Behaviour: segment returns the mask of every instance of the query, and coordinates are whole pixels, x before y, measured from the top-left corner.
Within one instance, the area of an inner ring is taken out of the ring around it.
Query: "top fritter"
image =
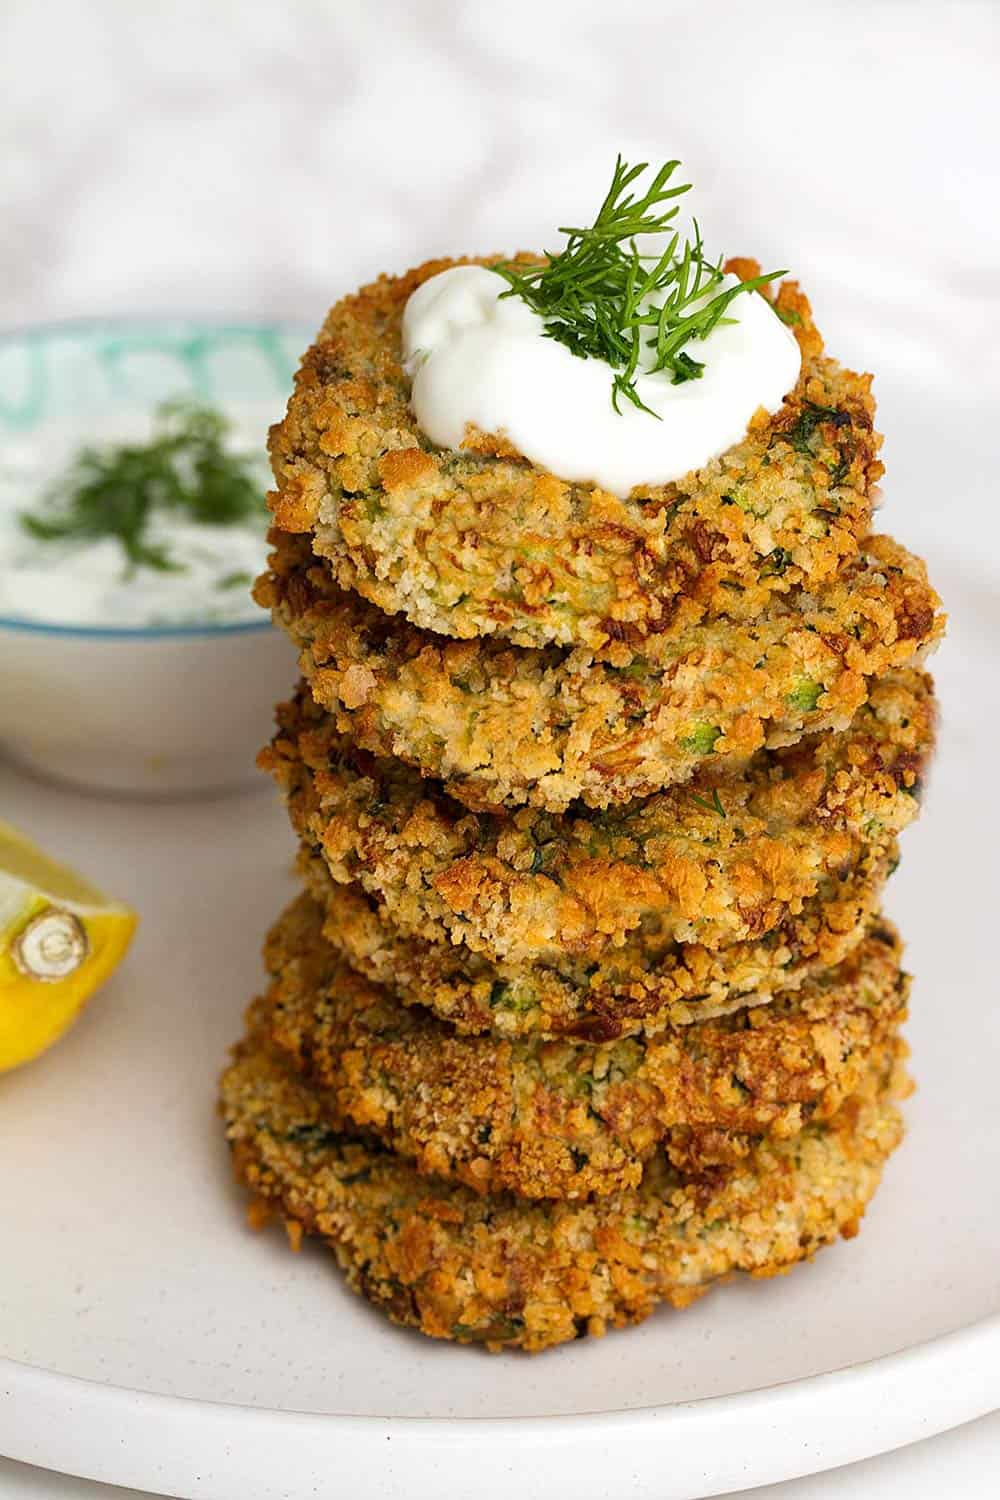
[[[663,629],[682,595],[697,602],[708,616],[753,617],[775,593],[831,579],[869,530],[875,485],[881,474],[869,376],[853,374],[826,357],[807,302],[794,282],[784,281],[770,303],[770,282],[750,260],[710,266],[694,240],[698,270],[684,272],[681,251],[657,263],[661,280],[614,303],[620,360],[595,358],[586,337],[602,335],[600,297],[592,299],[581,323],[551,321],[540,298],[541,272],[587,250],[589,231],[571,231],[567,250],[544,262],[525,255],[509,263],[433,261],[400,277],[385,277],[335,306],[302,364],[285,420],[271,431],[271,455],[278,489],[270,500],[279,528],[308,533],[340,584],[420,626],[462,639],[496,632],[521,645],[576,644],[598,649],[627,629],[630,636]],[[448,423],[429,421],[429,402],[415,399],[443,340],[450,360],[436,380],[464,420],[445,447]],[[479,351],[503,364],[508,378],[486,383],[507,393],[493,431],[485,431],[474,378]],[[602,419],[619,450],[596,452],[587,402],[599,378]],[[624,484],[640,452],[663,453],[663,468],[649,483]],[[571,410],[557,391],[547,405],[553,359],[581,397]],[[615,273],[653,278],[657,268],[633,249]],[[676,463],[691,461],[690,433],[704,432],[702,465],[679,474]],[[433,276],[452,288],[443,308],[426,284]],[[517,372],[531,376],[532,401],[517,398]],[[670,215],[626,221],[662,228]],[[461,263],[465,280],[446,283]],[[426,348],[429,327],[438,347]]]

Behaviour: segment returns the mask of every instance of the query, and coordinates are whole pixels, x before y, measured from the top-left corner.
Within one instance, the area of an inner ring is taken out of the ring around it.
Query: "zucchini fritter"
[[[697,943],[676,944],[650,923],[621,946],[608,950],[598,961],[558,954],[551,962],[492,963],[460,943],[438,942],[394,928],[375,899],[357,887],[333,883],[322,857],[303,848],[299,864],[309,890],[326,910],[325,932],[330,943],[354,968],[407,1003],[425,1006],[466,1034],[491,1031],[497,1036],[569,1036],[592,1043],[689,1023],[766,1001],[824,967],[840,962],[862,939],[868,920],[878,909],[882,886],[899,859],[894,842],[883,852],[866,851],[854,871],[822,880],[816,896],[762,937],[711,950]]]
[[[742,441],[675,483],[637,487],[623,500],[587,483],[567,483],[524,460],[500,436],[471,432],[461,450],[438,450],[419,432],[410,407],[410,383],[401,364],[401,318],[407,298],[422,281],[456,262],[438,259],[398,277],[383,277],[332,307],[317,340],[304,357],[285,419],[271,430],[270,451],[278,491],[269,498],[279,528],[309,533],[342,587],[355,589],[386,612],[402,611],[414,625],[463,639],[496,633],[520,645],[580,644],[597,649],[626,627],[639,637],[661,629],[679,599],[691,599],[710,614],[752,617],[783,591],[830,580],[869,530],[876,483],[881,474],[870,376],[854,374],[826,357],[806,299],[792,281],[777,291],[777,306],[792,323],[804,358],[799,382],[773,417],[761,411]],[[760,268],[741,259],[732,266],[745,280]]]
[[[320,848],[335,881],[358,883],[378,898],[393,926],[419,936],[460,943],[494,961],[554,960],[560,953],[593,959],[652,920],[674,942],[698,942],[709,948],[763,936],[815,895],[822,880],[856,868],[865,850],[881,851],[917,814],[920,780],[933,745],[934,703],[930,678],[916,670],[904,670],[879,680],[845,732],[807,737],[794,746],[759,753],[743,768],[707,767],[689,783],[602,813],[577,804],[560,817],[528,807],[515,812],[472,813],[401,762],[358,751],[301,687],[293,702],[279,706],[277,733],[259,763],[271,771],[285,795],[294,827],[305,842]]]
[[[305,1231],[320,1235],[332,1247],[352,1286],[397,1321],[439,1338],[535,1350],[644,1319],[660,1301],[680,1308],[736,1269],[761,1277],[781,1272],[842,1235],[852,1237],[903,1130],[895,1100],[907,1091],[900,1059],[865,1069],[859,1089],[828,1123],[813,1123],[788,1140],[765,1138],[739,1163],[691,1176],[677,1171],[661,1153],[648,1163],[640,1186],[586,1202],[522,1202],[507,1194],[481,1196],[462,1186],[429,1179],[387,1152],[329,1130],[320,1099],[256,1039],[244,1041],[222,1081],[222,1106],[237,1173],[258,1198],[250,1220],[259,1226],[271,1206],[284,1216],[293,1246]]]
[[[638,1185],[646,1161],[661,1147],[682,1171],[732,1164],[746,1156],[755,1136],[790,1137],[809,1123],[829,1119],[879,1054],[891,1048],[904,1017],[909,982],[900,969],[900,946],[893,928],[876,918],[863,940],[839,966],[808,979],[798,991],[724,1018],[605,1044],[460,1036],[427,1012],[401,1003],[348,968],[323,937],[321,908],[304,894],[287,909],[268,937],[264,952],[273,983],[250,1011],[250,1025],[321,1092],[324,1121],[335,1130],[365,1130],[428,1173],[459,1180],[480,1192],[512,1191],[526,1197],[577,1198]]]
[[[336,588],[304,540],[275,535],[272,571],[257,582],[256,596],[300,647],[300,666],[315,700],[333,714],[337,730],[379,756],[394,756],[445,782],[448,793],[476,811],[526,803],[560,812],[576,797],[597,808],[649,794],[711,766],[740,764],[763,746],[777,747],[824,729],[845,729],[867,697],[873,678],[917,661],[943,632],[944,620],[922,563],[887,537],[869,537],[859,554],[816,596],[798,591],[776,598],[757,621],[690,621],[682,608],[670,628],[650,638],[639,655],[620,642],[602,661],[582,650],[527,650],[495,640],[451,641],[427,633]]]

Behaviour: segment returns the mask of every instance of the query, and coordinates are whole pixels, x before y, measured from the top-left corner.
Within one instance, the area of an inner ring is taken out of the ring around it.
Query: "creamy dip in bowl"
[[[268,425],[281,416],[298,354],[310,337],[305,329],[281,325],[164,318],[116,322],[86,322],[27,329],[0,336],[0,750],[30,768],[58,779],[110,792],[167,795],[226,789],[256,782],[254,754],[268,736],[273,703],[290,691],[295,675],[294,652],[249,598],[250,581],[265,563],[267,518],[262,510],[231,525],[196,524],[189,516],[167,512],[152,518],[144,540],[168,566],[129,565],[116,538],[38,540],[24,529],[22,513],[44,515],[43,496],[84,446],[100,450],[150,441],[161,402],[183,398],[220,412],[230,425],[226,448],[245,456],[262,494],[269,484],[264,449]]]

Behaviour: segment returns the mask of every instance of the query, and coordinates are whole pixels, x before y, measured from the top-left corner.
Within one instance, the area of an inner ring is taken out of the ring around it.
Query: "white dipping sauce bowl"
[[[296,676],[295,650],[284,636],[263,619],[259,622],[135,630],[64,627],[0,620],[0,746],[27,769],[72,785],[125,795],[168,796],[222,791],[265,782],[254,763],[255,751],[268,740],[275,702],[288,696]]]
[[[297,674],[294,647],[247,601],[247,616],[233,620],[133,627],[118,623],[60,623],[0,616],[0,752],[43,776],[106,793],[142,796],[173,796],[269,785],[255,766],[255,754],[270,736],[275,702],[289,696]],[[0,478],[6,503],[29,504],[83,444],[132,440],[149,431],[153,413],[161,401],[183,395],[219,407],[231,421],[240,442],[263,451],[268,427],[284,410],[298,356],[311,336],[301,325],[166,315],[50,324],[0,333]]]

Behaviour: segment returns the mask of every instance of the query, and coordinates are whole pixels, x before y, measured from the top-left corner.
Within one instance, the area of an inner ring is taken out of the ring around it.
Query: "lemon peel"
[[[11,826],[0,822],[0,1073],[37,1057],[65,1033],[91,997],[114,972],[129,947],[138,920],[128,906],[110,899],[75,871],[55,861]]]

